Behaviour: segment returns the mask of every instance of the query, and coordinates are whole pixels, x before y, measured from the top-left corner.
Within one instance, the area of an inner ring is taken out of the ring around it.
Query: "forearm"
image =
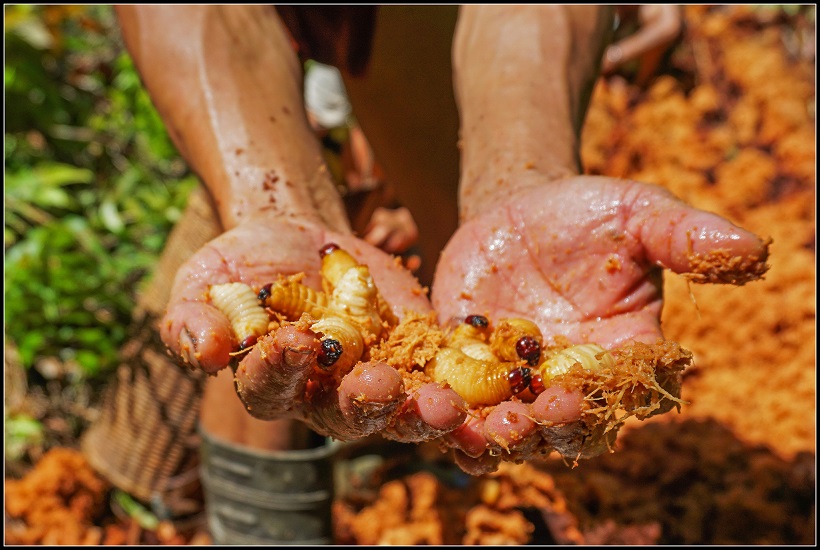
[[[461,220],[466,220],[519,190],[541,182],[578,174],[581,169],[579,156],[580,134],[591,91],[598,74],[599,62],[612,28],[612,9],[600,6],[476,6],[461,7],[454,45],[454,82],[461,121],[461,149],[462,175],[459,194]]]
[[[124,40],[156,107],[166,123],[169,133],[188,164],[202,179],[214,198],[224,227],[228,230],[245,218],[264,213],[320,222],[334,230],[348,232],[349,228],[341,201],[322,160],[320,147],[307,122],[302,101],[302,72],[285,30],[272,8],[263,6],[131,6],[117,7]]]

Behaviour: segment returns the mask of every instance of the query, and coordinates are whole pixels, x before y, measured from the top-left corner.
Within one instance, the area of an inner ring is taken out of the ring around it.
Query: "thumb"
[[[771,239],[765,241],[753,233],[735,225],[721,216],[691,207],[664,190],[650,185],[646,190],[646,194],[632,204],[633,211],[630,216],[631,232],[639,236],[649,260],[677,273],[686,275],[694,282],[742,285],[748,282],[760,279],[768,269],[767,261]]]

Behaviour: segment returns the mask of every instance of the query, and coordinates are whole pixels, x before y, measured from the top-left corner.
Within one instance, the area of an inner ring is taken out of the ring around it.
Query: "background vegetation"
[[[116,364],[138,290],[150,271],[196,180],[178,156],[122,45],[111,5],[61,6],[5,5],[5,51],[5,208],[4,213],[6,382],[16,369],[23,385],[33,386],[56,383],[59,388],[101,385]],[[8,435],[30,435],[39,431],[32,419],[9,410],[8,386],[5,412],[8,454],[16,439]]]

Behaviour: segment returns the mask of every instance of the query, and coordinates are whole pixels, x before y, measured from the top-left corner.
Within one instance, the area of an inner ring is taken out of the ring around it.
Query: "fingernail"
[[[286,365],[296,367],[306,366],[312,360],[312,356],[315,354],[314,350],[307,348],[300,348],[286,347],[282,352],[283,361]]]
[[[199,369],[200,364],[197,358],[197,348],[196,341],[190,334],[186,328],[183,328],[180,332],[178,341],[181,358],[186,362]]]

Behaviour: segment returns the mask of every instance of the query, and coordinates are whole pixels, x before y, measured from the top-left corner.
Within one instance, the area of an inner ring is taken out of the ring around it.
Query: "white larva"
[[[357,266],[349,269],[339,278],[333,289],[329,306],[331,310],[350,319],[364,328],[368,332],[378,336],[382,331],[382,321],[378,307],[378,291],[367,267],[363,266]]]
[[[342,355],[330,367],[337,376],[342,376],[351,370],[361,358],[364,351],[364,344],[360,330],[349,321],[339,316],[326,316],[312,324],[311,330],[323,334],[321,340],[332,339],[340,343],[342,347]]]
[[[270,318],[265,308],[260,305],[256,294],[248,285],[238,282],[213,285],[209,288],[209,292],[212,304],[228,318],[238,343],[242,343],[249,337],[259,337],[267,332]]]
[[[578,364],[586,370],[594,372],[614,367],[615,363],[614,356],[598,344],[582,344],[569,347],[549,357],[537,368],[545,384],[550,379],[568,372],[573,365]]]

